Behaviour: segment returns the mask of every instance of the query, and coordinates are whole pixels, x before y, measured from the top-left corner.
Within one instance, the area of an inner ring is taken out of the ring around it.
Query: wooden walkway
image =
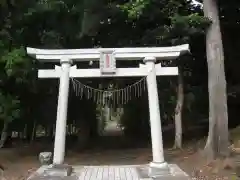
[[[126,166],[85,166],[81,171],[80,175],[79,180],[137,180],[139,179],[138,174],[136,170],[136,167]]]
[[[40,167],[37,171],[28,178],[28,180],[152,180],[155,178],[149,178],[148,176],[148,170],[146,169],[147,165],[112,165],[108,166],[104,165],[106,166],[73,166],[73,171],[72,175],[68,176],[61,176],[61,177],[54,175],[44,174],[49,170],[50,166],[44,166]],[[161,177],[154,179],[163,180],[190,180],[189,176],[176,165],[175,164],[171,164],[169,165],[170,169],[170,175],[169,173],[165,174],[162,174]],[[144,169],[147,170],[147,171],[144,171]]]

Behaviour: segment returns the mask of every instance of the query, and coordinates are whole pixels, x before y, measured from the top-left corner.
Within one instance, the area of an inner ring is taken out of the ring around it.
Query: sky
[[[191,0],[192,2],[192,4],[196,5],[200,5],[201,8],[203,8],[203,4],[195,0]]]

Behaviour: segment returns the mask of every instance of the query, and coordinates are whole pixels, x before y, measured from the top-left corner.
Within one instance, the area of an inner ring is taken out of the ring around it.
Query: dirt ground
[[[177,164],[190,175],[196,179],[212,180],[219,179],[227,179],[234,180],[238,178],[236,178],[234,170],[231,165],[232,161],[228,160],[216,160],[215,162],[207,163],[202,156],[201,153],[191,146],[186,146],[183,150],[165,149],[165,157],[167,162]],[[92,165],[115,164],[144,164],[150,162],[152,158],[151,155],[151,148],[134,148],[130,149],[97,149],[87,150],[80,152],[74,152],[68,151],[66,158],[66,163],[73,165]],[[6,180],[19,180],[26,179],[26,177],[40,166],[38,159],[38,154],[40,151],[36,144],[31,146],[23,146],[18,148],[0,149],[0,162],[5,168],[3,175]]]

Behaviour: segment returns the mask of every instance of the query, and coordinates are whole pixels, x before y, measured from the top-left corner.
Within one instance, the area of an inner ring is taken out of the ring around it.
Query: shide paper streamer
[[[123,105],[127,103],[134,98],[141,97],[146,90],[146,77],[143,77],[138,81],[132,84],[120,89],[107,89],[109,90],[97,89],[92,87],[84,84],[77,80],[78,79],[71,78],[73,89],[76,95],[77,96],[81,99],[84,97],[93,100],[96,104],[106,105],[106,104],[110,107],[115,107],[121,105]]]

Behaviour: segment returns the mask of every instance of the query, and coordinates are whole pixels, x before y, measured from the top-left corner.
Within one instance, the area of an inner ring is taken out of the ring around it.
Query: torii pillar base
[[[170,168],[166,162],[162,163],[157,163],[151,162],[149,165],[148,172],[148,176],[151,177],[166,175],[170,175]]]
[[[52,176],[57,176],[62,177],[67,176],[71,176],[71,175],[73,171],[73,167],[67,164],[52,164],[54,165],[50,165],[52,166],[44,171],[45,175]]]
[[[166,164],[160,168],[154,167],[153,168],[151,164],[149,165],[141,166],[137,168],[137,171],[139,175],[140,180],[153,180],[151,179],[158,180],[191,180],[190,176],[183,171],[178,165],[174,164]]]

